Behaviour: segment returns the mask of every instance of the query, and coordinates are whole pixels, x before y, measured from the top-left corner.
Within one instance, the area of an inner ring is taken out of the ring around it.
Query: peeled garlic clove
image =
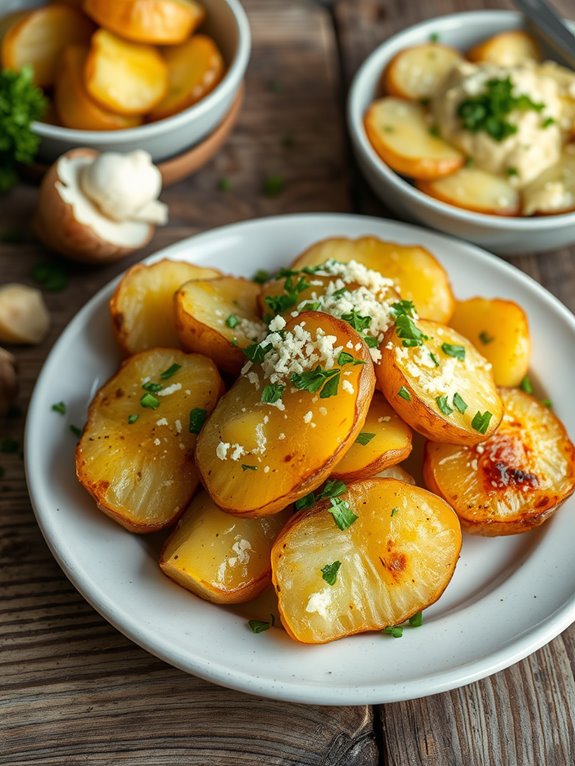
[[[28,286],[14,283],[0,287],[0,342],[19,344],[38,344],[45,336],[50,326],[50,318],[40,291]]]
[[[3,348],[0,348],[0,415],[4,415],[9,411],[17,396],[18,392],[18,384],[16,368],[16,361],[14,356]]]

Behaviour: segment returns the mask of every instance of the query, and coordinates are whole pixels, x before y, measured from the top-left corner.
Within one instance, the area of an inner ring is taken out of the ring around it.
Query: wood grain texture
[[[485,766],[564,766],[575,762],[575,627],[531,657],[490,678],[455,691],[415,701],[377,707],[322,708],[274,702],[223,689],[177,671],[136,647],[99,617],[67,581],[45,545],[32,514],[25,484],[20,452],[0,455],[4,475],[0,480],[0,766],[74,766],[84,764],[145,766],[254,764],[318,766],[412,766]],[[16,348],[21,382],[20,415],[0,420],[0,438],[10,436],[22,444],[25,409],[39,371],[49,349],[76,311],[104,284],[138,258],[198,231],[248,218],[300,211],[353,211],[380,215],[389,214],[360,178],[345,135],[344,100],[351,78],[366,55],[387,35],[429,16],[474,8],[512,6],[493,0],[326,0],[318,4],[309,0],[245,0],[253,35],[253,53],[248,74],[245,104],[237,127],[221,153],[195,177],[164,191],[172,219],[145,252],[123,262],[98,269],[66,264],[70,282],[65,291],[45,295],[53,321],[48,339],[37,348]],[[31,267],[48,256],[34,241],[29,230],[37,189],[24,183],[0,201],[0,233],[13,230],[22,240],[15,244],[0,244],[0,282],[21,281],[32,284]],[[575,311],[575,250],[529,257],[513,260]],[[263,193],[266,178],[277,173],[286,181],[282,194],[270,198]],[[554,5],[567,14],[573,0],[560,0]],[[217,189],[221,178],[230,179],[230,192]]]

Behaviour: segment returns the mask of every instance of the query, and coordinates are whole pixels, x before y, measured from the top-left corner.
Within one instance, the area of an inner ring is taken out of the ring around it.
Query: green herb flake
[[[70,424],[69,428],[72,434],[73,434],[78,438],[80,438],[82,434],[82,429],[76,426],[77,425]]]
[[[154,393],[161,391],[163,387],[161,384],[152,381],[148,381],[142,384],[142,388],[147,391]]]
[[[358,436],[355,441],[361,445],[366,446],[376,435],[375,433],[361,432]]]
[[[429,336],[425,335],[417,326],[411,317],[404,313],[397,315],[395,323],[397,336],[403,340],[403,347],[410,347],[422,345],[424,341],[428,340]]]
[[[139,415],[137,414],[131,414],[128,416],[127,423],[131,425],[135,423],[139,419]]]
[[[440,37],[439,33],[435,32],[431,34],[430,35],[429,39],[431,43],[438,43],[439,39],[440,41]]]
[[[447,396],[437,396],[436,399],[437,406],[441,413],[447,416],[452,414],[453,410],[450,406],[448,402]]]
[[[37,263],[32,269],[32,276],[43,288],[49,292],[60,292],[68,286],[68,277],[64,267],[60,264],[48,261]]]
[[[267,384],[263,389],[261,397],[261,402],[273,404],[281,399],[285,390],[285,385],[273,384]]]
[[[272,348],[272,344],[267,344],[263,346],[259,343],[255,343],[243,349],[244,355],[251,361],[255,363],[261,363],[266,355]]]
[[[398,513],[399,513],[399,508],[397,507],[393,507],[391,511],[390,516],[393,517]]]
[[[318,499],[326,499],[341,496],[347,489],[346,484],[342,480],[336,479],[331,480],[327,480],[321,492],[318,497]]]
[[[337,363],[340,367],[347,364],[358,365],[363,365],[367,363],[362,360],[357,359],[347,352],[341,351],[337,358]]]
[[[541,122],[541,128],[545,129],[551,126],[552,125],[556,124],[556,119],[550,116],[546,118]]]
[[[403,386],[402,385],[398,392],[398,396],[402,398],[407,401],[411,401],[411,395],[409,391]]]
[[[9,454],[14,454],[18,452],[19,446],[18,441],[17,441],[11,437],[3,437],[0,442],[0,453]]]
[[[265,196],[270,197],[274,197],[279,195],[283,190],[285,186],[285,180],[281,175],[277,174],[272,174],[265,179],[263,187],[263,191]]]
[[[153,393],[147,392],[140,398],[140,405],[145,408],[152,409],[157,409],[160,404],[160,400]]]
[[[314,302],[308,302],[301,306],[301,311],[316,311],[320,310],[321,306],[321,302],[317,301],[312,301]]]
[[[362,339],[368,347],[369,348],[375,348],[379,347],[380,343],[380,341],[376,337],[368,335],[364,335],[363,334]]]
[[[320,398],[328,398],[337,394],[340,380],[340,369],[336,368],[327,371],[318,366],[314,370],[297,373],[292,374],[290,379],[295,388],[313,393],[320,391]]]
[[[433,125],[429,127],[428,132],[431,136],[438,138],[440,138],[441,134],[437,125]]]
[[[263,284],[269,280],[271,275],[268,271],[263,269],[259,269],[252,277],[252,281],[258,284]]]
[[[437,355],[432,352],[429,352],[430,357],[436,368],[440,366],[440,362],[437,356]]]
[[[206,409],[200,408],[193,408],[189,414],[189,432],[193,434],[199,434],[200,431],[207,417],[208,413]]]
[[[329,398],[337,395],[340,381],[340,372],[341,371],[337,370],[335,375],[329,378],[321,390],[320,395],[321,399]]]
[[[307,509],[312,507],[316,502],[316,497],[314,492],[311,492],[294,502],[294,507],[295,511],[299,511]]]
[[[533,386],[531,381],[528,375],[525,375],[519,384],[519,388],[524,392],[528,394],[533,394],[534,392]]]
[[[275,618],[271,615],[271,621],[264,621],[252,619],[248,621],[249,628],[253,633],[258,634],[264,632],[268,630],[273,626],[275,622]]]
[[[471,425],[472,425],[472,428],[482,434],[486,433],[490,422],[493,416],[488,410],[483,413],[478,411],[473,418]]]
[[[330,497],[330,506],[327,510],[333,517],[336,524],[340,530],[344,531],[352,525],[358,517],[351,509],[348,502],[338,497]]]
[[[385,132],[390,134],[395,132],[395,128],[393,126],[387,125],[385,126],[384,127],[384,132]]]
[[[495,336],[490,335],[490,334],[485,331],[481,331],[479,334],[479,339],[483,345],[487,345],[491,343],[495,340]]]
[[[372,316],[362,316],[356,309],[352,309],[352,311],[341,315],[341,319],[349,323],[359,334],[370,327],[372,320]]]
[[[422,626],[423,622],[423,612],[419,611],[413,615],[409,618],[409,623],[411,627],[417,628]]]
[[[341,561],[335,561],[330,564],[326,564],[321,570],[323,580],[331,586],[335,584],[337,578],[337,574],[341,566]]]
[[[392,312],[396,317],[401,315],[405,315],[413,317],[415,313],[415,307],[413,302],[409,300],[404,299],[400,301],[391,304],[391,308]]]
[[[511,166],[506,168],[506,173],[508,177],[514,177],[518,176],[518,171],[516,167]]]
[[[232,329],[234,328],[238,325],[240,320],[239,320],[237,316],[233,314],[231,314],[226,318],[225,322],[226,326],[227,326]]]
[[[383,633],[391,636],[394,638],[401,638],[403,635],[403,626],[387,626],[383,631]]]
[[[541,404],[546,407],[550,409],[554,408],[553,407],[553,404],[551,400],[549,399],[543,399],[542,401],[541,399]]]
[[[257,471],[257,466],[245,464],[243,464],[241,465],[242,471]]]
[[[237,337],[234,336],[231,341],[230,340],[232,346],[237,348],[239,345],[239,343]]]
[[[170,379],[177,372],[181,369],[181,364],[174,363],[168,368],[159,374],[160,379],[165,380]]]
[[[453,404],[456,409],[463,415],[468,408],[467,403],[463,399],[457,392],[453,396]]]
[[[218,182],[218,189],[223,192],[227,192],[231,190],[232,188],[232,184],[231,180],[227,177],[222,177]]]
[[[441,346],[442,351],[448,356],[455,358],[462,361],[465,360],[466,352],[465,347],[461,345],[451,344],[447,343],[443,343]]]
[[[51,409],[53,411],[58,413],[62,415],[66,414],[66,404],[62,401],[60,401],[60,402],[52,404]]]

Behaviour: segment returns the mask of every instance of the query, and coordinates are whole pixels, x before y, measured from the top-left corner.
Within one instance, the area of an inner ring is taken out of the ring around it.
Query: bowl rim
[[[398,193],[410,198],[412,202],[444,217],[448,216],[458,221],[486,228],[492,227],[509,231],[544,230],[575,225],[575,211],[531,217],[523,216],[509,217],[465,210],[436,199],[422,192],[389,167],[373,148],[365,131],[363,118],[362,95],[365,90],[364,81],[371,75],[373,70],[383,71],[387,51],[405,37],[417,33],[436,32],[448,28],[456,28],[464,23],[479,26],[487,20],[500,20],[503,25],[502,29],[522,27],[527,18],[517,11],[483,9],[474,11],[464,11],[438,16],[424,20],[399,31],[385,40],[373,50],[363,62],[353,78],[347,101],[347,116],[348,128],[353,142],[375,173],[384,178]],[[570,26],[575,26],[574,22],[566,20]]]
[[[40,138],[64,140],[79,146],[85,141],[94,141],[100,144],[111,143],[129,143],[135,140],[150,139],[184,126],[196,118],[200,118],[207,113],[219,102],[239,86],[247,67],[251,48],[251,34],[248,18],[239,0],[224,0],[230,9],[235,23],[238,43],[231,64],[219,84],[204,98],[195,104],[172,116],[150,123],[131,128],[107,131],[85,130],[73,129],[38,121],[32,122],[32,129]]]

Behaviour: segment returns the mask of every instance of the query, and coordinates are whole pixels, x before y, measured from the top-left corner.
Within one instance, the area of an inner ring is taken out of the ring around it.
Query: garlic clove
[[[11,353],[0,347],[0,415],[7,414],[17,397],[18,393],[18,383],[15,357]]]
[[[45,337],[50,325],[50,317],[39,290],[25,285],[15,283],[3,285],[0,289],[0,342],[19,344],[37,344]]]

